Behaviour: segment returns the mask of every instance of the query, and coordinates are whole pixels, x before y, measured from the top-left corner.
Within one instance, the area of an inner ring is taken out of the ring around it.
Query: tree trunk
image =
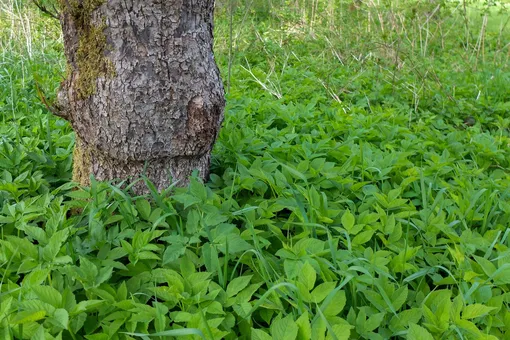
[[[214,0],[61,0],[61,18],[68,69],[58,96],[58,107],[61,115],[70,121],[76,133],[76,146],[74,156],[74,180],[88,186],[91,173],[99,180],[125,179],[145,173],[160,191],[177,179],[184,186],[194,169],[198,170],[202,178],[207,178],[210,161],[210,153],[223,119],[224,90],[212,51],[213,41],[213,20]]]

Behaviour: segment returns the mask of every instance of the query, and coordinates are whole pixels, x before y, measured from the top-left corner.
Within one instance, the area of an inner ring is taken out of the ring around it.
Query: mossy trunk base
[[[73,180],[83,186],[90,186],[90,178],[92,174],[97,181],[107,181],[113,179],[123,179],[128,184],[139,179],[141,175],[145,175],[155,186],[159,191],[163,190],[171,185],[176,184],[181,187],[188,184],[193,171],[198,171],[204,179],[209,175],[210,154],[205,154],[200,156],[192,157],[159,158],[142,162],[124,162],[109,156],[86,144],[77,137],[74,153],[73,176]],[[138,182],[133,188],[138,193],[148,193],[148,189],[143,180]]]
[[[185,186],[194,169],[198,171],[200,176],[205,179],[209,173],[210,152],[217,137],[222,120],[225,101],[223,87],[213,53],[213,0],[184,1],[180,0],[150,1],[144,0],[62,0],[61,18],[68,72],[58,95],[58,105],[61,115],[70,121],[77,135],[74,172],[74,180],[87,186],[91,174],[98,180],[135,179],[144,174],[161,190],[176,181]],[[135,186],[135,192],[147,192],[140,186]]]

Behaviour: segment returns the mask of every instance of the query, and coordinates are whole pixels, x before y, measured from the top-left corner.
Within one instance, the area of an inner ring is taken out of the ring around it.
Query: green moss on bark
[[[77,135],[76,140],[73,156],[73,181],[79,183],[83,186],[90,186],[91,159],[92,149],[83,143]]]
[[[104,30],[107,28],[105,23],[98,25],[92,19],[93,14],[101,5],[105,3],[105,0],[61,0],[62,10],[71,17],[79,39],[75,57],[77,72],[76,89],[79,99],[86,99],[93,95],[96,91],[96,82],[99,77],[111,77],[115,75],[114,67],[110,60],[105,56],[108,46]]]
[[[90,27],[86,34],[81,37],[76,55],[77,65],[79,72],[79,76],[77,80],[77,87],[78,93],[82,99],[88,98],[96,92],[96,80],[100,77],[110,77],[114,75],[114,69],[111,61],[106,58],[105,54],[107,47],[106,37],[103,32],[105,27],[104,24],[97,27]]]

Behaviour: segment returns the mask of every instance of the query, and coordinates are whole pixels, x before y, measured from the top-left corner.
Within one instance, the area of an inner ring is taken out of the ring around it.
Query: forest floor
[[[91,187],[78,189],[71,179],[74,135],[68,123],[51,115],[41,102],[38,88],[50,98],[55,95],[65,67],[58,23],[23,5],[21,0],[11,0],[0,3],[0,339],[116,339],[192,337],[210,339],[510,339],[510,15],[503,5],[488,7],[452,2],[438,7],[432,2],[398,1],[386,6],[365,0],[358,8],[351,3],[314,1],[283,4],[260,1],[223,3],[217,10],[215,50],[227,93],[225,120],[214,150],[211,180],[204,184],[194,178],[189,187],[138,197],[115,184],[92,181]]]

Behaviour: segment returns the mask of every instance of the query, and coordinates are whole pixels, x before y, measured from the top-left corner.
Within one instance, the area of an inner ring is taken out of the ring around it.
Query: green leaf
[[[88,199],[91,197],[89,192],[82,190],[74,190],[76,191],[72,191],[65,194],[66,196],[71,198],[80,200],[81,199],[83,200]]]
[[[84,337],[88,340],[109,340],[110,338],[111,337],[107,334],[103,333],[95,333],[97,334],[87,335]]]
[[[298,332],[298,327],[294,321],[291,315],[289,315],[282,319],[276,321],[272,323],[271,328],[271,335],[274,340],[295,340],[297,336]]]
[[[510,284],[510,263],[505,263],[496,270],[493,275],[493,280],[495,284],[499,285],[503,285]]]
[[[72,317],[73,316],[81,313],[84,312],[96,310],[102,305],[107,302],[103,300],[85,300],[87,301],[82,301],[77,304],[70,313]]]
[[[61,307],[62,303],[62,295],[54,288],[50,286],[35,286],[31,288],[40,300],[49,304],[57,308]]]
[[[192,328],[182,328],[184,329],[180,329],[166,330],[166,331],[149,334],[143,333],[121,332],[123,334],[140,337],[171,337],[190,336],[194,336],[192,335],[199,336],[205,340],[206,338],[201,330]]]
[[[145,199],[138,199],[135,204],[137,209],[141,216],[144,220],[149,221],[151,213],[151,206],[149,202]]]
[[[182,243],[175,243],[166,247],[165,251],[163,255],[163,265],[164,265],[175,262],[178,259],[185,254],[186,249],[186,245]]]
[[[367,230],[357,234],[352,241],[352,245],[354,246],[361,245],[367,242],[372,239],[372,237],[375,232],[374,230]]]
[[[327,326],[324,318],[320,317],[315,319],[316,320],[312,322],[312,330],[313,338],[311,339],[315,339],[320,340],[325,339],[326,336]]]
[[[490,261],[482,257],[477,256],[473,256],[478,264],[482,267],[483,271],[485,272],[488,277],[492,277],[495,272],[496,272],[496,268],[494,264]]]
[[[353,214],[349,211],[351,210],[347,210],[343,215],[341,219],[341,222],[346,231],[350,233],[350,232],[354,226],[355,222],[355,218]]]
[[[0,322],[7,316],[10,310],[13,300],[14,300],[13,297],[8,297],[6,298],[2,297],[2,294],[0,294],[1,303],[0,306]]]
[[[86,258],[82,256],[80,256],[80,266],[77,270],[82,280],[88,283],[95,282],[96,277],[99,273],[97,268],[96,265]]]
[[[227,289],[226,288],[227,297],[232,297],[234,296],[242,290],[247,287],[252,277],[252,275],[248,275],[250,276],[244,276],[238,277],[234,279],[228,284]]]
[[[95,281],[96,285],[99,285],[105,282],[111,278],[113,271],[113,267],[109,266],[105,267],[103,267],[100,269]]]
[[[257,329],[251,328],[251,339],[256,340],[270,340],[273,338],[265,332],[259,329]]]
[[[402,331],[410,325],[408,324],[413,324],[418,323],[422,316],[422,310],[419,308],[413,308],[404,310],[397,315],[399,316],[393,316],[391,320],[389,325],[390,329],[394,332],[398,332]]]
[[[34,334],[31,338],[31,340],[46,340],[44,329],[44,326],[42,325],[40,325],[36,332]],[[7,340],[7,337],[6,338]]]
[[[117,301],[121,301],[127,299],[127,295],[128,291],[127,288],[126,281],[123,281],[119,287],[118,286],[116,297],[117,295]]]
[[[233,305],[233,308],[236,313],[242,318],[247,318],[250,314],[251,311],[253,307],[252,306],[249,302],[245,302],[241,303]]]
[[[308,313],[306,310],[296,321],[296,325],[298,326],[298,332],[297,339],[303,340],[307,340],[312,339],[312,331]]]
[[[28,274],[27,274],[23,280],[23,285],[26,286],[33,286],[35,287],[42,284],[48,277],[50,270],[48,269],[34,269]]]
[[[404,304],[407,298],[408,294],[408,289],[407,285],[401,287],[394,292],[391,297],[391,302],[395,311],[398,311]]]
[[[330,294],[326,299],[321,306],[321,309],[324,315],[328,317],[332,317],[338,315],[343,309],[346,303],[346,296],[344,290],[339,290],[332,295]],[[325,309],[324,307],[325,304]]]
[[[329,293],[330,293],[334,290],[336,286],[336,282],[324,282],[316,287],[312,292],[311,294],[312,300],[312,302],[317,303],[319,303],[323,301]]]
[[[167,325],[168,318],[165,316],[169,313],[169,308],[162,303],[155,303],[156,312],[155,321],[154,319],[155,327],[157,332],[161,332],[164,331]]]
[[[465,306],[462,312],[462,318],[467,320],[479,317],[486,315],[491,312],[491,311],[497,309],[494,307],[490,307],[480,304],[473,304],[471,305]]]
[[[207,199],[207,191],[206,187],[197,177],[193,176],[190,180],[190,186],[189,184],[190,193],[194,196],[198,198],[204,203]]]
[[[214,241],[217,245],[218,250],[225,254],[227,250],[227,246],[226,245],[228,241],[228,250],[229,254],[234,254],[246,251],[253,248],[249,243],[242,239],[240,235],[234,234],[228,235],[222,235],[216,238]]]
[[[34,322],[45,318],[46,314],[46,311],[42,310],[38,311],[22,311],[17,314],[10,322],[13,324],[24,324]]]
[[[434,340],[433,336],[424,328],[420,326],[415,324],[411,324],[407,335],[407,340]]]
[[[178,202],[184,204],[184,209],[186,209],[191,206],[193,205],[201,202],[201,199],[197,197],[187,194],[181,194],[177,195],[174,195],[173,198],[174,199]]]
[[[364,328],[365,332],[371,332],[373,331],[380,326],[383,320],[386,313],[378,313],[370,316],[366,321],[364,325]]]
[[[315,284],[316,278],[317,275],[315,270],[312,265],[308,262],[306,262],[302,267],[299,276],[298,275],[299,282],[303,283],[304,285],[308,290],[309,291],[313,289]]]
[[[50,319],[55,325],[59,327],[64,329],[68,329],[69,315],[66,309],[57,309],[54,314]]]
[[[345,323],[340,323],[342,324],[336,324],[331,327],[332,330],[337,340],[349,340],[350,338],[350,333],[353,326],[350,325]],[[327,339],[334,339],[331,335],[329,331]]]

